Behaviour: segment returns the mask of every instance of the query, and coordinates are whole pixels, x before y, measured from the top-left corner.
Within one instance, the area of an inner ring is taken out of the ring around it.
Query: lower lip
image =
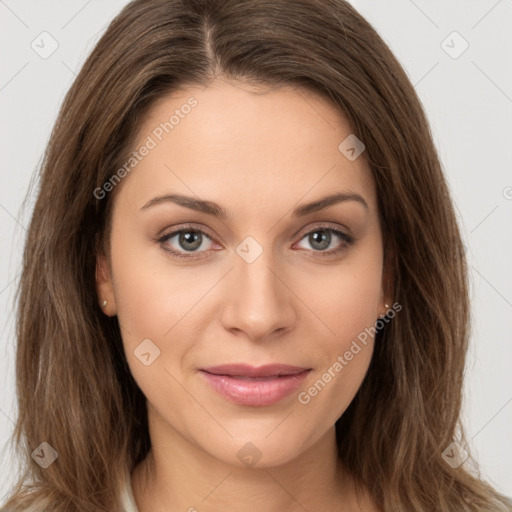
[[[199,372],[203,375],[210,386],[221,395],[235,403],[242,405],[253,406],[265,406],[274,404],[280,401],[292,393],[299,388],[311,370],[305,370],[298,374],[256,379],[257,378],[251,378],[244,379],[225,375],[216,375],[203,371]]]

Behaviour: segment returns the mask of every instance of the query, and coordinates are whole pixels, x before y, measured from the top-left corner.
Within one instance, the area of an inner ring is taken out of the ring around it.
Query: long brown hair
[[[216,76],[271,87],[290,84],[317,92],[345,115],[356,135],[361,140],[377,186],[386,253],[394,274],[394,298],[403,309],[378,335],[370,369],[356,397],[336,425],[340,459],[355,479],[366,487],[384,512],[508,511],[512,503],[462,466],[454,470],[441,455],[455,438],[468,450],[459,417],[469,326],[467,272],[464,251],[449,193],[422,106],[404,71],[376,31],[345,0],[135,0],[114,19],[90,55],[64,101],[41,166],[40,187],[26,242],[17,313],[17,391],[19,415],[13,440],[21,456],[20,479],[4,509],[11,511],[92,512],[117,510],[123,475],[146,457],[150,446],[145,398],[132,377],[125,358],[118,321],[101,313],[95,287],[95,260],[99,244],[108,242],[109,219],[114,192],[101,199],[93,192],[110,180],[126,159],[143,116],[155,101],[190,84],[208,85]],[[30,454],[45,441],[59,453],[57,461],[44,470]]]

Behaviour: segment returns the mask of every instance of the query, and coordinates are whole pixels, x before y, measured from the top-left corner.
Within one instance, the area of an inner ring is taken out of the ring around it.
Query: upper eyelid
[[[209,234],[207,228],[202,227],[197,227],[193,225],[185,223],[181,226],[171,229],[167,228],[161,231],[161,234],[157,235],[159,239],[168,237],[176,235],[178,233],[186,231],[191,231],[200,232],[205,235],[212,239],[216,238]]]
[[[298,236],[301,232],[304,236],[314,231],[323,229],[336,231],[340,231],[348,236],[353,237],[351,230],[347,227],[333,222],[323,221],[325,222],[319,221],[303,229],[297,231],[294,236]]]

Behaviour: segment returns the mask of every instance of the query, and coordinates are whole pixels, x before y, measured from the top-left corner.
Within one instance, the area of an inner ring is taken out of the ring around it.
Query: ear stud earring
[[[379,316],[381,317],[379,318],[384,318],[386,316],[386,312],[385,312]],[[387,304],[385,304],[386,311],[387,310],[388,310],[390,306]]]
[[[107,300],[103,300],[101,304],[101,305],[103,308],[106,307],[107,303],[108,303]]]

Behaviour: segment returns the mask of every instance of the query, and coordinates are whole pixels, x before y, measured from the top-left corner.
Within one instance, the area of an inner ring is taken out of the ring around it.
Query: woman
[[[463,371],[468,340],[468,300],[464,252],[448,190],[421,105],[402,68],[372,27],[345,1],[136,0],[113,21],[89,57],[64,102],[43,164],[39,194],[27,239],[19,299],[17,371],[19,406],[16,440],[24,454],[25,470],[4,509],[10,511],[302,510],[329,511],[509,511],[512,503],[468,470],[464,432],[459,422]]]

